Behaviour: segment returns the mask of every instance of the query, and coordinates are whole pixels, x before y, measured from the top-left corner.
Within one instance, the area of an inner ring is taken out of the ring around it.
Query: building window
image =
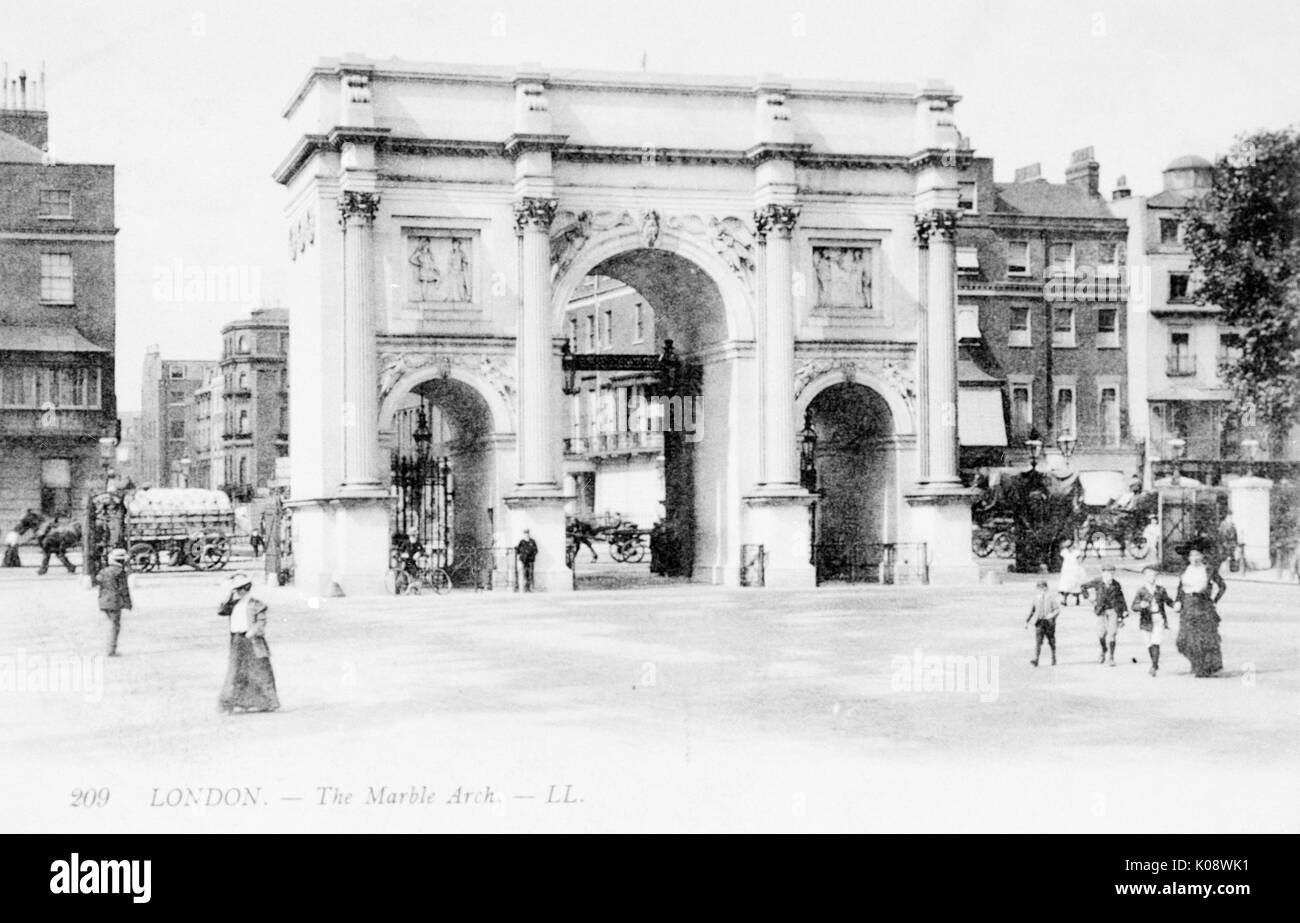
[[[959,303],[957,307],[956,326],[956,331],[959,341],[982,340],[982,335],[979,324],[979,307],[975,304],[965,304]]]
[[[969,275],[978,274],[980,270],[978,248],[974,246],[958,246],[956,250],[956,266],[959,274],[965,274]]]
[[[1011,419],[1013,434],[1018,441],[1026,438],[1033,427],[1032,384],[1027,382],[1013,382],[1011,386]]]
[[[248,389],[248,375],[246,371],[240,371],[238,375],[238,389],[243,391]]]
[[[1189,288],[1190,274],[1181,272],[1171,272],[1169,275],[1168,300],[1173,301],[1186,300],[1189,296]]]
[[[1121,249],[1119,244],[1115,242],[1100,242],[1097,273],[1098,278],[1117,278],[1120,274],[1120,257]]]
[[[613,310],[604,310],[604,330],[603,345],[608,348],[612,343]]]
[[[288,409],[286,405],[281,405],[279,409],[279,427],[278,432],[281,434],[287,434],[288,430]]]
[[[287,354],[288,334],[286,333],[280,333],[278,336],[278,350],[281,355]]]
[[[39,216],[43,218],[72,218],[71,203],[71,194],[69,190],[45,189],[39,191]]]
[[[1007,245],[1007,275],[1029,275],[1029,245],[1027,241],[1010,241]]]
[[[279,369],[279,386],[281,391],[288,391],[288,386],[287,369]]]
[[[1010,314],[1009,345],[1013,347],[1031,347],[1031,314],[1028,306],[1011,306]]]
[[[958,208],[968,213],[975,213],[977,210],[977,185],[975,181],[964,181],[959,181],[958,188]]]
[[[594,315],[585,315],[585,335],[587,351],[592,352],[596,350],[596,320]]]
[[[237,343],[237,352],[240,354],[247,354],[250,352],[249,343],[247,337],[241,334],[238,338]]]
[[[1103,444],[1109,446],[1117,446],[1120,442],[1120,415],[1118,387],[1101,387],[1099,394],[1099,416]]]
[[[1240,335],[1233,333],[1220,333],[1218,342],[1217,359],[1217,371],[1220,379],[1226,379],[1232,369],[1240,359],[1242,354],[1242,343]]]
[[[1195,357],[1191,347],[1191,332],[1186,330],[1176,331],[1170,332],[1169,351],[1167,357],[1167,375],[1173,377],[1194,376],[1196,372],[1195,363]]]
[[[1118,317],[1118,310],[1114,308],[1100,308],[1097,313],[1097,347],[1102,348],[1119,348]]]
[[[48,458],[41,461],[41,510],[44,515],[66,517],[72,514],[72,461],[66,458]]]
[[[99,409],[101,405],[101,370],[97,367],[68,368],[31,366],[7,366],[0,370],[0,406],[17,409],[46,409],[48,405],[58,409]]]
[[[1073,386],[1056,388],[1055,415],[1055,427],[1058,435],[1068,433],[1077,435],[1076,420],[1075,393]]]
[[[634,304],[634,341],[638,343],[644,341],[644,320],[643,305],[640,301]]]
[[[1163,218],[1159,219],[1160,239],[1161,244],[1179,244],[1181,236],[1181,227],[1180,223],[1177,219],[1169,218]]]
[[[238,483],[245,486],[248,482],[248,461],[247,457],[240,457],[238,464]]]
[[[185,374],[183,366],[169,366],[169,378],[176,380],[182,380],[185,378]]]
[[[247,410],[240,410],[238,416],[239,424],[238,433],[241,435],[249,435],[249,414]]]
[[[1053,321],[1052,346],[1057,347],[1069,348],[1076,346],[1075,335],[1075,312],[1073,307],[1065,306],[1058,306],[1053,309]]]
[[[1050,245],[1049,252],[1049,273],[1053,275],[1070,276],[1074,275],[1074,245],[1070,243],[1055,243]]]
[[[578,326],[576,317],[570,316],[568,319],[568,337],[570,350],[576,352],[578,348]]]
[[[74,291],[72,253],[41,253],[40,258],[41,277],[40,282],[40,299],[43,303],[54,304],[74,304]]]
[[[173,420],[169,422],[169,439],[183,439],[185,436],[185,420]]]

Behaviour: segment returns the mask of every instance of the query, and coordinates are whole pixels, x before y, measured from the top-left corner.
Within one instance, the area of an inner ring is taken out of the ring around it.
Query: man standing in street
[[[99,607],[109,621],[107,656],[116,657],[122,609],[132,609],[132,601],[125,566],[128,556],[126,551],[120,548],[111,550],[108,557],[108,564],[94,576],[94,582],[99,588]]]
[[[523,570],[524,592],[533,592],[535,562],[538,551],[538,545],[531,535],[529,530],[524,530],[522,539],[518,543],[515,550],[519,562]]]
[[[1092,595],[1101,652],[1099,663],[1116,666],[1115,656],[1116,640],[1118,628],[1127,613],[1127,607],[1122,588],[1115,578],[1115,565],[1107,563],[1102,568],[1101,576],[1083,584],[1081,590]]]

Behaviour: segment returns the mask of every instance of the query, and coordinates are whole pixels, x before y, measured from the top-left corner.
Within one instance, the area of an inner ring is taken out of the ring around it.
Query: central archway
[[[657,522],[672,548],[667,572],[705,582],[724,583],[732,571],[738,572],[741,484],[755,479],[757,407],[738,398],[741,393],[754,394],[751,341],[736,338],[752,334],[751,308],[740,278],[708,264],[710,254],[679,237],[669,237],[650,247],[636,235],[593,242],[556,285],[557,332],[577,353],[629,351],[614,346],[625,340],[602,325],[620,323],[614,312],[592,308],[586,318],[598,333],[592,341],[571,308],[571,300],[582,279],[601,277],[616,280],[643,302],[652,318],[636,352],[658,352],[668,339],[684,365],[677,394],[669,397],[635,379],[606,379],[597,386],[614,393],[588,401],[572,395],[567,401],[570,439],[563,467],[569,477],[569,489],[583,497],[615,496],[615,492],[583,486],[583,477],[596,478],[613,468],[611,446],[627,445],[645,457],[646,447],[660,448],[658,478],[641,476],[642,491],[659,490],[658,513],[652,522],[637,522],[645,530]],[[586,404],[615,408],[612,432],[599,432],[610,420],[594,425]],[[582,433],[599,438],[600,449],[594,452]],[[583,454],[572,451],[575,442],[583,445]],[[640,516],[651,505],[642,501]],[[640,414],[632,408],[648,404]]]

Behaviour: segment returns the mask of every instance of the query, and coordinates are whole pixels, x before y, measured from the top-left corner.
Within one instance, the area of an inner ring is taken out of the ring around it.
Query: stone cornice
[[[563,135],[513,135],[504,142],[476,140],[424,138],[409,136],[393,136],[385,129],[356,129],[338,128],[327,134],[309,134],[302,137],[273,173],[273,179],[287,185],[311,156],[322,151],[338,151],[344,141],[372,141],[380,152],[478,158],[486,157],[513,158],[526,150],[549,150],[557,160],[576,163],[634,164],[638,163],[753,166],[770,159],[784,158],[803,168],[868,169],[912,169],[911,159],[901,155],[818,152],[810,144],[760,145],[746,150],[732,149],[573,144]]]
[[[505,156],[515,158],[524,153],[540,151],[545,152],[553,152],[565,144],[568,136],[561,134],[540,134],[518,133],[509,136],[501,147]]]
[[[1127,237],[1127,219],[1119,217],[1086,217],[1076,216],[1062,217],[1025,214],[989,213],[969,220],[963,219],[963,227],[986,227],[990,230],[1014,229],[1018,231],[1026,231],[1038,228],[1050,230],[1077,231],[1092,234],[1103,233],[1117,237]]]
[[[971,148],[928,148],[912,154],[908,159],[908,166],[914,170],[937,166],[958,169],[965,169],[973,163],[974,153]]]

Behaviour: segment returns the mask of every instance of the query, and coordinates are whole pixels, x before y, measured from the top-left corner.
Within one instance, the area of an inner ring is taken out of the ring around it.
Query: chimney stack
[[[1099,165],[1094,158],[1094,148],[1090,146],[1074,151],[1071,156],[1071,161],[1066,171],[1066,183],[1083,191],[1090,196],[1099,197]]]
[[[1014,179],[1014,183],[1025,183],[1041,181],[1041,163],[1035,163],[1024,167],[1017,168],[1015,172]]]
[[[1119,176],[1116,181],[1116,186],[1112,194],[1113,200],[1118,200],[1130,197],[1131,192],[1126,180],[1126,176]]]

